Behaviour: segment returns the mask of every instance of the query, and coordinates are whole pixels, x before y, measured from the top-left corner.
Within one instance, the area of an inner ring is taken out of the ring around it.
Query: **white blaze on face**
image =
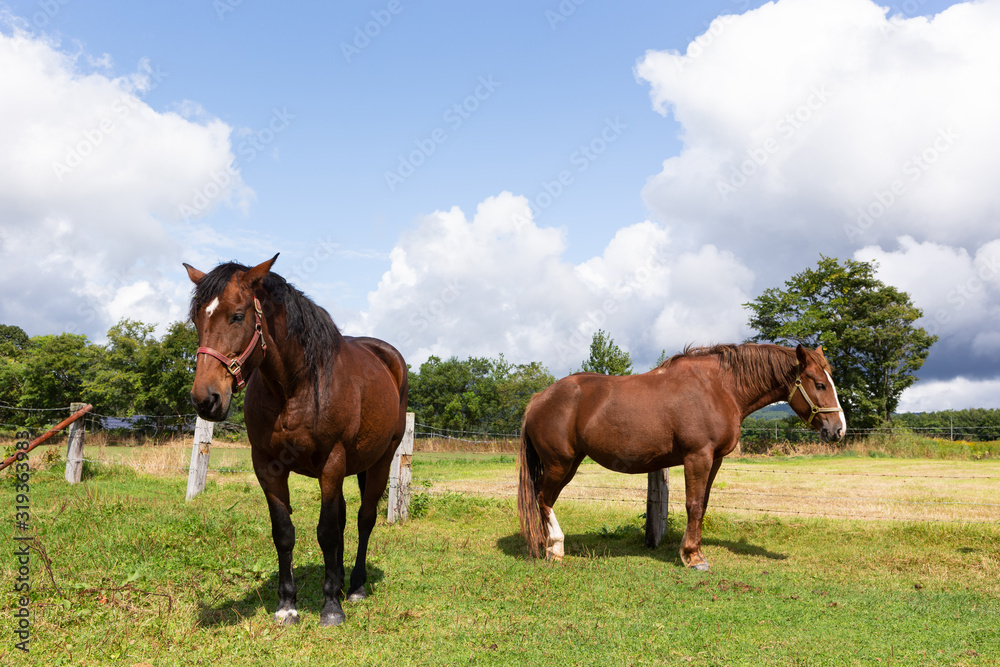
[[[219,299],[217,296],[206,308],[206,314],[210,318],[219,305]]]
[[[836,388],[832,377],[828,371],[826,373],[830,386],[833,391],[837,405],[835,406],[840,410],[837,414],[841,424],[842,434],[846,434],[847,428],[846,419],[838,397]]]

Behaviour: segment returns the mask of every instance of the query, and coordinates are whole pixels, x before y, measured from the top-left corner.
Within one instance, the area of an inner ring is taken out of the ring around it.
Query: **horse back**
[[[408,392],[408,370],[404,359],[399,351],[392,345],[380,339],[372,337],[356,337],[344,336],[345,340],[367,350],[376,356],[385,366],[393,378],[398,389],[404,408]]]

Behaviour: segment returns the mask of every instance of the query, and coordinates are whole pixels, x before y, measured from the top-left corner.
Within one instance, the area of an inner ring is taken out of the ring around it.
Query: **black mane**
[[[303,349],[304,355],[302,372],[319,381],[315,371],[321,368],[330,369],[329,359],[340,349],[343,337],[328,312],[279,275],[272,272],[267,274],[262,281],[262,288],[267,293],[269,301],[262,304],[266,317],[275,308],[284,307],[286,312],[286,323],[288,335],[296,340]],[[234,262],[228,262],[218,266],[210,272],[195,286],[189,315],[193,320],[202,307],[221,295],[236,273],[249,271],[250,267]]]

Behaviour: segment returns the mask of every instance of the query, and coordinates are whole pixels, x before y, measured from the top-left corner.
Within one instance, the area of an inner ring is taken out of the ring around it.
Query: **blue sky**
[[[644,365],[688,342],[735,341],[748,334],[742,303],[827,255],[879,260],[884,278],[911,290],[926,313],[943,312],[945,342],[928,363],[928,380],[972,383],[971,396],[1000,385],[1000,340],[993,340],[1000,297],[991,273],[996,204],[983,186],[979,199],[948,187],[968,169],[982,174],[990,159],[967,152],[990,137],[957,131],[955,145],[901,203],[857,236],[845,231],[894,179],[908,155],[923,150],[957,118],[980,127],[954,109],[913,111],[923,75],[958,81],[975,69],[946,75],[972,29],[994,15],[996,2],[973,3],[935,18],[955,2],[906,0],[883,12],[867,0],[751,2],[586,2],[426,3],[416,1],[277,4],[232,0],[162,3],[88,2],[0,2],[0,34],[32,47],[11,49],[10,61],[26,67],[57,52],[66,59],[44,83],[3,91],[9,110],[38,104],[41,93],[72,79],[75,86],[62,115],[49,119],[73,138],[97,126],[105,100],[88,113],[82,90],[136,75],[122,88],[137,101],[148,128],[124,128],[95,150],[119,165],[136,163],[135,174],[163,173],[161,192],[149,177],[116,195],[110,178],[90,159],[52,188],[67,201],[57,216],[24,186],[0,202],[8,253],[64,256],[64,250],[20,237],[35,214],[36,227],[91,239],[93,263],[80,268],[76,288],[47,273],[21,297],[0,303],[0,316],[35,334],[77,329],[96,340],[123,314],[164,323],[182,317],[188,288],[181,260],[206,268],[229,258],[253,264],[281,251],[276,269],[329,309],[344,331],[384,336],[417,364],[429,355],[505,354],[516,361],[543,360],[557,375],[579,365],[591,328],[600,323]],[[732,199],[720,199],[718,186],[770,138],[779,140],[772,160]],[[953,221],[922,222],[919,191],[936,189],[979,205]],[[956,288],[935,292],[912,266],[953,260]],[[177,155],[162,160],[135,142],[177,130]],[[783,146],[772,121],[803,110],[810,118]],[[100,185],[103,201],[69,190],[90,178]],[[865,99],[910,78],[916,82],[863,108]],[[897,143],[861,147],[871,128]],[[868,35],[863,46],[825,38],[835,34]],[[530,223],[504,227],[511,217],[526,204]],[[978,277],[967,303],[957,307],[963,283]],[[50,290],[77,294],[38,308]],[[972,107],[973,91],[954,90],[956,103]],[[832,81],[830,102],[809,92]],[[239,175],[217,188],[226,163]],[[941,385],[931,394],[944,397],[958,385]],[[26,133],[14,154],[31,153]],[[38,144],[39,165],[55,159]],[[999,102],[980,89],[989,109]],[[977,335],[959,334],[970,322]]]

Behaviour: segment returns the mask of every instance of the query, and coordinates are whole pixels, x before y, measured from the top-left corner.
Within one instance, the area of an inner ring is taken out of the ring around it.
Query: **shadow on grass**
[[[591,532],[566,535],[565,548],[567,555],[600,558],[640,557],[644,556],[682,567],[679,552],[683,532],[668,530],[660,544],[654,550],[645,547],[645,530],[637,526],[624,525],[611,530],[604,527]],[[760,557],[772,560],[784,560],[788,555],[771,551],[762,546],[749,543],[744,538],[738,541],[703,538],[703,546],[724,548],[737,555]],[[525,541],[521,534],[516,533],[497,540],[497,547],[508,556],[523,559],[528,558]]]
[[[266,580],[252,587],[241,599],[218,601],[214,604],[205,604],[199,601],[198,619],[201,626],[211,627],[235,625],[248,618],[255,616],[262,607],[272,614],[277,608],[278,575],[276,568]],[[293,568],[294,578],[298,587],[297,606],[300,616],[312,615],[318,618],[324,602],[322,588],[325,575],[325,567],[321,564],[317,563]],[[384,577],[383,571],[369,563],[367,568],[368,578],[366,588],[372,595],[372,585],[381,581]],[[351,568],[345,568],[345,587],[350,580]],[[353,605],[345,604],[345,611],[349,617]]]

